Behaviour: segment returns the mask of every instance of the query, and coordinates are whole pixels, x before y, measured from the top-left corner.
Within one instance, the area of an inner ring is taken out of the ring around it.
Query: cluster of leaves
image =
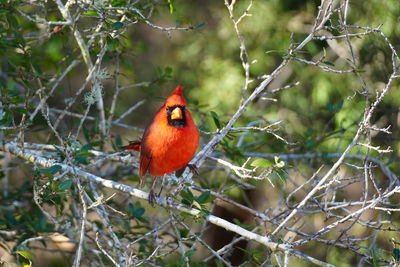
[[[0,218],[0,230],[5,231],[11,234],[6,238],[15,242],[12,252],[15,256],[18,254],[24,258],[28,262],[32,260],[26,246],[22,244],[24,240],[46,233],[50,233],[54,231],[54,225],[48,222],[47,219],[40,209],[34,205],[31,205],[33,196],[32,195],[32,187],[26,182],[19,187],[14,189],[13,191],[9,191],[7,196],[0,196],[0,211],[1,209]]]
[[[181,198],[182,196],[181,202],[186,205],[190,207],[194,207],[201,211],[200,212],[197,217],[200,217],[205,216],[209,214],[207,207],[205,206],[207,203],[211,203],[213,199],[211,195],[210,191],[206,191],[201,194],[200,196],[196,197],[193,194],[190,189],[186,188],[180,192]],[[182,213],[181,215],[184,217],[192,217],[192,216],[188,214]]]

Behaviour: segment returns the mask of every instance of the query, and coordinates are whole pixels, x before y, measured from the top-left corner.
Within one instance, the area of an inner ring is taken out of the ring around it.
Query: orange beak
[[[182,114],[182,110],[178,107],[177,107],[172,111],[171,115],[171,119],[173,120],[177,119],[181,119],[183,118]]]

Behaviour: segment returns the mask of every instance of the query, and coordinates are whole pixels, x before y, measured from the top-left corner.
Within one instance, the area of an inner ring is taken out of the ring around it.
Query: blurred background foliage
[[[244,79],[244,73],[239,56],[239,42],[223,1],[139,1],[138,9],[146,12],[149,5],[154,4],[152,23],[159,25],[194,26],[194,30],[165,32],[150,27],[144,23],[133,25],[119,38],[106,38],[108,48],[101,67],[113,76],[119,63],[119,86],[148,81],[144,86],[128,88],[121,92],[115,114],[116,118],[140,100],[146,99],[146,104],[139,107],[136,112],[123,119],[123,123],[144,128],[166,97],[177,84],[183,85],[189,108],[202,132],[202,145],[211,138],[203,132],[215,131],[226,123],[239,106]],[[299,82],[296,86],[273,96],[276,100],[261,98],[249,106],[235,126],[244,126],[256,120],[271,122],[282,121],[278,134],[294,144],[290,146],[270,135],[248,134],[241,146],[237,146],[238,136],[232,132],[216,149],[234,163],[241,164],[247,159],[245,152],[275,153],[279,154],[312,152],[325,153],[342,152],[351,141],[364,112],[366,98],[358,93],[367,89],[371,100],[387,81],[392,69],[391,52],[385,40],[376,33],[351,40],[358,65],[353,66],[345,38],[331,42],[315,40],[306,45],[297,57],[315,61],[324,56],[325,63],[337,69],[356,69],[365,84],[363,89],[356,73],[342,74],[324,72],[316,67],[293,61],[268,88],[273,89]],[[25,5],[23,1],[0,0],[0,40],[1,74],[0,83],[3,111],[0,122],[2,126],[17,125],[23,116],[33,111],[37,103],[27,101],[40,90],[45,94],[51,89],[42,87],[55,76],[60,75],[74,59],[83,60],[71,31],[67,27],[48,33],[44,26],[30,21],[17,10],[28,13],[41,12],[38,7]],[[253,80],[247,95],[258,85],[261,77],[272,72],[286,54],[292,39],[295,43],[304,39],[309,33],[317,11],[318,1],[294,0],[260,0],[253,3],[250,13],[239,25],[251,61],[256,60],[250,69]],[[54,231],[39,210],[33,205],[25,209],[24,220],[17,211],[7,211],[4,205],[20,201],[31,201],[32,173],[29,166],[23,164],[21,169],[13,171],[9,193],[0,197],[0,229],[10,229],[19,224],[29,230],[20,236],[21,240],[35,232]],[[368,27],[381,25],[381,29],[399,52],[400,50],[400,0],[350,1],[348,23]],[[394,173],[400,173],[399,156],[400,96],[399,83],[397,79],[372,120],[380,127],[391,125],[392,135],[377,134],[372,137],[374,145],[389,146],[395,151],[382,157],[372,150],[371,155],[380,157]],[[272,206],[287,189],[284,174],[272,176],[275,189],[267,182],[252,182],[262,193],[251,193],[236,189],[228,190],[227,195],[243,203],[248,197],[257,209]],[[89,140],[95,148],[110,149],[118,136],[126,143],[141,136],[141,131],[112,128],[110,135],[105,138],[96,132],[96,123],[88,122],[83,126],[90,137],[79,136],[82,145]],[[62,110],[86,78],[85,66],[81,63],[56,90],[48,104]],[[318,251],[318,243],[308,244],[304,251],[339,266],[352,266],[357,260],[351,252],[333,249]],[[49,131],[43,117],[37,116],[26,133],[26,142],[47,143]],[[224,172],[205,168],[199,182],[216,189],[227,181]],[[99,21],[98,14],[86,12],[76,27],[86,29],[95,26]],[[114,79],[105,80],[103,91],[105,106],[110,106],[115,87]],[[79,126],[79,119],[67,117],[61,127],[64,139]],[[381,237],[382,257],[390,259],[391,251],[388,239],[393,236],[399,240],[399,235],[387,233]],[[45,12],[48,20],[63,20],[53,1],[48,1]],[[299,162],[294,168],[305,176],[313,173],[312,164]],[[83,113],[87,106],[82,96],[73,106],[73,112]],[[235,12],[238,17],[248,7],[248,1],[237,1]],[[94,58],[100,51],[96,39],[89,51]],[[17,132],[5,130],[3,140],[11,140]],[[111,178],[127,183],[129,177],[115,175]],[[62,205],[65,195],[52,200],[53,204]],[[114,6],[123,5],[126,1],[110,0]],[[107,27],[117,29],[120,25],[109,22]],[[89,115],[96,117],[98,111],[93,107]],[[354,153],[366,153],[362,148],[355,148]],[[20,83],[31,90],[24,91],[19,88]],[[64,189],[59,182],[53,189],[58,190]],[[330,23],[337,26],[338,18],[334,17]],[[52,137],[48,143],[57,143],[56,138]],[[398,214],[393,217],[394,221],[400,219]],[[350,196],[347,191],[342,198]]]

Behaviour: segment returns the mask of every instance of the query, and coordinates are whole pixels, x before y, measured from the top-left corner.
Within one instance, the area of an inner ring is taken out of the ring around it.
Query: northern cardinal
[[[140,185],[142,187],[144,183],[144,177],[148,171],[150,175],[155,176],[149,195],[149,202],[153,207],[155,198],[154,188],[157,177],[168,174],[187,166],[193,171],[196,172],[193,166],[188,165],[189,161],[192,159],[199,144],[199,131],[194,122],[190,113],[186,108],[186,102],[182,94],[183,87],[178,85],[174,91],[168,98],[164,104],[158,111],[146,128],[141,140],[131,142],[122,148],[130,150],[140,151],[140,165],[139,169]]]

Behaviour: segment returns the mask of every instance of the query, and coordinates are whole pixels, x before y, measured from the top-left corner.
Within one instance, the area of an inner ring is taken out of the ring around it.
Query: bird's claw
[[[156,201],[156,196],[153,189],[151,189],[149,193],[148,200],[150,205],[154,208],[156,206],[154,205]]]
[[[198,176],[199,174],[199,172],[197,166],[194,164],[188,164],[187,166],[194,175]]]

